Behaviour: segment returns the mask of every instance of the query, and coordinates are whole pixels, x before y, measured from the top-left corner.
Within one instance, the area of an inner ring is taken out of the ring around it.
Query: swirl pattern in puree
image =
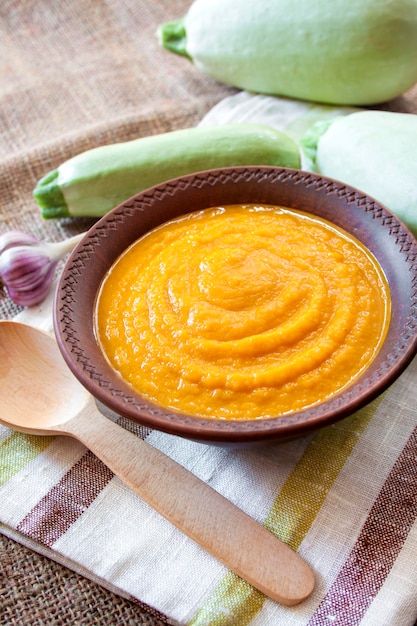
[[[281,207],[246,205],[232,205],[191,213],[164,224],[138,240],[117,260],[104,279],[98,296],[95,322],[98,341],[109,362],[140,394],[163,407],[202,417],[226,419],[252,419],[279,416],[311,406],[331,397],[355,380],[373,360],[386,335],[390,313],[389,288],[382,270],[373,255],[355,239],[337,227],[313,215]]]

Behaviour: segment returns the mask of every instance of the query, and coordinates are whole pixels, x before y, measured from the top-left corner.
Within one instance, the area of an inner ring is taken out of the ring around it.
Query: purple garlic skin
[[[84,234],[79,235],[58,243],[43,242],[26,233],[18,231],[10,231],[0,236],[0,280],[4,285],[10,298],[17,304],[24,307],[33,306],[42,302],[49,293],[55,274],[55,270],[59,260],[78,243]]]
[[[5,233],[0,236],[0,255],[6,250],[14,246],[31,245],[38,243],[38,240],[33,236],[21,231],[13,230]]]
[[[32,306],[38,304],[43,301],[48,293],[52,283],[55,269],[58,259],[52,261],[48,255],[43,251],[43,247],[34,245],[30,246],[16,246],[9,248],[0,255],[0,275],[3,282],[6,287],[9,297],[17,304],[23,306]]]

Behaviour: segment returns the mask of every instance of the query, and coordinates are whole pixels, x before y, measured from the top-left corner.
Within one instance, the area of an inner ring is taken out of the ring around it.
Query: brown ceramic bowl
[[[283,441],[330,424],[347,416],[375,398],[398,377],[417,352],[417,241],[401,222],[379,203],[360,192],[339,182],[301,171],[274,167],[238,167],[202,172],[172,180],[140,193],[114,209],[92,227],[68,259],[57,288],[54,325],[59,346],[68,365],[78,379],[97,399],[117,413],[148,427],[194,440],[214,444],[246,447]],[[257,203],[276,204],[306,211],[328,219],[357,237],[371,250],[381,265],[389,282],[392,299],[392,317],[387,337],[375,360],[358,381],[326,402],[290,415],[268,419],[237,421],[203,419],[169,411],[148,402],[130,388],[109,365],[97,345],[94,332],[93,313],[97,291],[104,275],[119,255],[140,236],[163,222],[190,211],[236,203]]]

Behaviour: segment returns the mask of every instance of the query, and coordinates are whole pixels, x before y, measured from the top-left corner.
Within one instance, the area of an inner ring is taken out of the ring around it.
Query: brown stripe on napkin
[[[17,527],[18,531],[31,538],[47,546],[51,547],[83,513],[113,477],[113,473],[89,450],[39,502],[24,518]]]
[[[334,626],[359,623],[383,584],[400,551],[417,516],[417,478],[416,465],[417,443],[417,430],[416,428],[397,460],[371,510],[355,545],[333,584],[310,620],[307,626],[321,626],[328,621]]]

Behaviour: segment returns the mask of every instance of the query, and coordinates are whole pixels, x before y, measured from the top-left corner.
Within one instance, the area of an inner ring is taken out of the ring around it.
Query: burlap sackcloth
[[[19,228],[51,241],[58,240],[86,229],[92,220],[84,219],[45,222],[41,219],[31,196],[34,185],[41,176],[67,158],[91,147],[202,123],[223,123],[227,121],[267,121],[270,110],[268,99],[238,93],[199,74],[192,65],[161,50],[156,43],[155,30],[160,23],[181,16],[187,8],[189,2],[74,2],[60,6],[45,2],[6,2],[1,5],[0,110],[0,232],[13,228]],[[167,616],[139,602],[104,580],[91,576],[95,583],[78,574],[77,563],[63,559],[72,571],[12,541],[6,534],[0,534],[2,574],[0,623],[9,624],[99,623],[106,624],[163,624]],[[231,623],[270,623],[267,613],[257,615],[250,603],[245,610],[254,612],[253,616],[242,615],[240,621],[238,608],[229,607],[230,621],[223,615],[210,613],[217,605],[213,599],[195,618],[198,624]],[[397,100],[383,106],[387,109],[417,113],[417,94],[415,88]],[[0,298],[0,317],[10,318],[23,313],[3,293]],[[175,457],[175,446],[156,434],[153,441]],[[413,614],[413,604],[408,602],[404,612],[394,611],[397,626],[399,614],[406,616],[408,625]],[[24,543],[28,547],[39,551],[40,547],[28,534]],[[368,616],[368,624],[376,624],[382,614],[380,606],[373,618]],[[41,309],[38,317],[30,318],[42,326],[44,313]],[[43,550],[49,557],[59,561],[59,555]]]

